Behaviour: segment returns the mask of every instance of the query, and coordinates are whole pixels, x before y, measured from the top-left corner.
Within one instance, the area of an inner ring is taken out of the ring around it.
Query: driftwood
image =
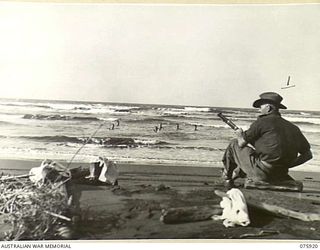
[[[32,175],[28,174],[23,174],[25,175],[11,176],[2,176],[0,179],[0,181],[14,180],[16,179],[29,177]]]
[[[262,230],[257,233],[246,233],[239,236],[240,239],[247,238],[263,237],[273,235],[279,234],[281,232],[274,230]]]
[[[268,190],[281,191],[285,191],[302,192],[303,187],[303,183],[299,181],[292,180],[288,180],[280,182],[274,183],[269,183],[261,181],[254,181],[248,180],[244,183],[244,187],[247,189],[253,189]]]
[[[84,177],[89,175],[89,168],[84,167],[80,166],[81,167],[78,167],[70,169],[72,180],[76,181],[80,180],[84,180]]]
[[[162,210],[162,214],[160,218],[162,222],[167,224],[182,223],[199,221],[208,220],[214,215],[221,215],[222,213],[222,208],[218,205],[207,205],[205,206],[197,206],[183,207],[164,209]]]
[[[320,207],[311,203],[313,202],[309,200],[296,198],[283,195],[276,192],[269,191],[255,190],[242,190],[246,200],[248,206],[254,208],[259,209],[277,216],[283,217],[287,217],[296,219],[304,221],[320,221]],[[227,194],[217,189],[215,192],[218,196],[223,197]]]
[[[43,211],[43,212],[55,217],[56,217],[63,220],[70,221],[71,221],[71,219],[65,216],[55,213],[48,211]]]

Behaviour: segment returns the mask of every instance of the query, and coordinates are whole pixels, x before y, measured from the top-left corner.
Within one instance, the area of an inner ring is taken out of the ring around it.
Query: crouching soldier
[[[289,169],[302,164],[313,158],[310,148],[310,144],[297,126],[286,120],[280,114],[279,109],[287,109],[281,102],[283,98],[279,94],[272,92],[267,92],[261,94],[259,99],[253,103],[253,107],[259,108],[260,115],[257,120],[253,122],[248,130],[244,131],[240,128],[236,130],[237,139],[231,141],[225,152],[223,157],[224,171],[223,177],[228,187],[232,187],[234,179],[238,177],[246,176],[247,180],[245,186],[255,186],[255,181],[259,186],[261,182],[264,184],[285,183],[292,183],[297,186],[300,191],[303,189],[300,183],[294,181],[288,174]],[[254,148],[248,146],[249,142]]]

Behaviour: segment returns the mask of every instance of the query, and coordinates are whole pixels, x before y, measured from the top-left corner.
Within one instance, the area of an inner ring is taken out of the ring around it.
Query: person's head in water
[[[157,133],[159,129],[158,126],[155,126],[154,131],[155,132]]]

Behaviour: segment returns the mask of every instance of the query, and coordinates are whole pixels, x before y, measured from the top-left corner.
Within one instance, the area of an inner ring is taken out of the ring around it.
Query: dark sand
[[[208,220],[204,221],[175,224],[165,224],[159,220],[161,215],[161,210],[168,208],[199,205],[209,205],[218,204],[222,199],[214,194],[215,189],[226,191],[220,180],[220,169],[216,168],[152,165],[118,164],[120,174],[118,187],[116,187],[79,182],[73,185],[75,203],[77,208],[76,213],[80,214],[76,222],[71,226],[74,233],[72,239],[81,240],[139,239],[239,239],[243,241],[249,239],[320,240],[320,222],[305,222],[294,219],[275,217],[257,210],[249,210],[251,224],[246,227],[225,228],[221,221]],[[295,179],[303,181],[305,190],[301,193],[286,192],[283,194],[300,199],[307,199],[318,205],[320,214],[320,173],[300,172],[294,171],[290,173]],[[0,160],[0,172],[14,175],[27,174],[30,168],[39,166],[42,161]],[[263,230],[273,231],[272,235],[261,236],[257,235],[242,239],[244,234],[257,234]],[[88,167],[88,164],[73,163],[69,168],[80,167]]]

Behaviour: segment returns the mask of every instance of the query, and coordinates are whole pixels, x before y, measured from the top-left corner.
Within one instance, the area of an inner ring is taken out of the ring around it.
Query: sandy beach
[[[276,217],[257,210],[249,210],[251,224],[246,227],[225,228],[221,221],[208,220],[194,222],[167,224],[160,221],[162,209],[197,206],[217,205],[222,200],[213,191],[218,190],[226,191],[220,180],[220,169],[216,168],[151,165],[127,164],[118,164],[119,172],[119,186],[96,185],[80,181],[73,184],[73,193],[76,210],[74,211],[76,215],[72,225],[72,239],[77,240],[146,239],[290,239],[320,240],[320,232],[316,229],[320,227],[320,222],[304,222],[295,219]],[[295,179],[303,181],[305,190],[301,193],[286,192],[285,195],[294,197],[298,199],[306,199],[317,205],[320,205],[320,173],[294,172],[290,173]],[[28,173],[29,169],[40,165],[40,161],[0,160],[0,171],[5,174],[18,175]],[[88,164],[73,163],[69,168],[82,167],[87,168]],[[261,231],[270,233],[260,235]],[[237,183],[241,186],[241,180]]]

